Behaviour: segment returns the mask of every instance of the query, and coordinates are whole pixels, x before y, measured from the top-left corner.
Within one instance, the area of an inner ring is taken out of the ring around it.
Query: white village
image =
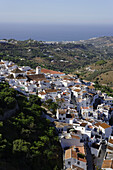
[[[47,110],[47,115],[44,116],[55,124],[56,129],[58,133],[59,139],[63,152],[63,163],[64,169],[69,170],[87,170],[88,165],[92,169],[93,164],[103,169],[109,170],[113,168],[113,127],[109,125],[109,121],[113,115],[113,98],[107,95],[107,94],[95,89],[95,83],[88,81],[82,80],[76,75],[66,74],[61,72],[50,70],[37,66],[35,70],[27,66],[19,66],[12,62],[8,61],[0,60],[0,81],[4,81],[8,82],[11,88],[13,88],[28,97],[32,94],[33,95],[38,95],[44,104],[47,100],[58,103],[58,107],[55,114],[52,113],[52,110]],[[45,109],[47,108],[43,106]]]

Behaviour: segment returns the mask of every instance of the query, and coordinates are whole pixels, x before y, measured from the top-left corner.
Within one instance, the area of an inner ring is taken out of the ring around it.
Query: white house
[[[83,118],[93,117],[93,106],[89,106],[85,107],[81,107],[81,114]]]
[[[15,79],[18,75],[25,76],[25,72],[20,70],[21,69],[17,68],[13,70],[12,69],[11,74],[13,74],[13,75]]]
[[[42,101],[46,101],[46,93],[44,92],[39,92],[38,95],[41,99]]]
[[[60,72],[46,69],[44,68],[42,68],[41,70],[41,74],[42,73],[49,75],[48,74],[51,76],[56,77],[60,77],[65,75],[65,73]]]
[[[57,111],[56,116],[58,120],[62,122],[66,122],[66,117],[67,109],[57,109]]]
[[[109,138],[109,136],[111,136],[112,131],[112,127],[105,123],[99,122],[95,124],[94,127],[96,127],[99,133],[100,132],[101,132],[103,137],[105,138]]]
[[[101,144],[93,143],[91,146],[91,154],[94,155],[96,156],[94,157],[98,157],[101,149]]]
[[[87,160],[86,162],[84,147],[76,147],[75,145],[75,147],[68,149],[65,151],[65,169],[73,167],[71,168],[77,168],[78,169],[79,168],[81,170],[86,170],[87,168]]]

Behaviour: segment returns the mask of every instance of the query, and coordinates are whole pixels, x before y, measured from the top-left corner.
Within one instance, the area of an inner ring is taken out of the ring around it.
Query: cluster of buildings
[[[54,122],[54,123],[59,135],[59,139],[63,150],[64,169],[75,169],[82,170],[91,169],[95,166],[98,166],[103,169],[107,169],[113,168],[113,145],[112,126],[109,125],[109,121],[113,116],[113,98],[108,96],[100,91],[95,91],[94,83],[85,80],[81,80],[75,75],[66,75],[63,73],[46,69],[41,69],[41,66],[36,67],[36,70],[32,69],[28,66],[23,66],[21,67],[12,62],[6,61],[1,60],[0,65],[0,81],[4,80],[8,81],[9,85],[13,88],[21,92],[28,97],[29,94],[38,95],[41,99],[43,103],[50,99],[58,104],[58,108],[56,112],[56,117],[51,117],[47,115],[47,118]],[[102,157],[98,165],[98,158]]]

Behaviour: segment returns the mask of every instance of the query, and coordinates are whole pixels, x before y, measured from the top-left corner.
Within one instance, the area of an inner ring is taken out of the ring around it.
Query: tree
[[[16,99],[12,97],[7,97],[4,99],[4,103],[5,102],[7,107],[9,108],[7,109],[13,109],[15,107],[16,103]]]
[[[4,113],[3,110],[4,109],[0,108],[0,115],[2,115],[3,117]]]
[[[31,105],[34,104],[41,105],[41,100],[38,96],[32,95],[30,95],[29,99],[29,103],[30,101]]]
[[[13,143],[13,153],[27,153],[29,149],[30,145],[30,143],[25,141],[21,139],[16,139],[18,140],[14,140]]]

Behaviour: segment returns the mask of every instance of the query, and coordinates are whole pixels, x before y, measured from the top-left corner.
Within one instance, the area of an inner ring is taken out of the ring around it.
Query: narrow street
[[[87,170],[95,170],[94,164],[93,161],[93,157],[92,157],[90,149],[87,143],[85,143],[86,152],[86,156],[88,167],[87,165]]]
[[[103,143],[100,154],[99,153],[99,157],[95,158],[94,161],[95,165],[99,168],[101,168],[103,161],[106,149],[105,143],[104,145]]]

